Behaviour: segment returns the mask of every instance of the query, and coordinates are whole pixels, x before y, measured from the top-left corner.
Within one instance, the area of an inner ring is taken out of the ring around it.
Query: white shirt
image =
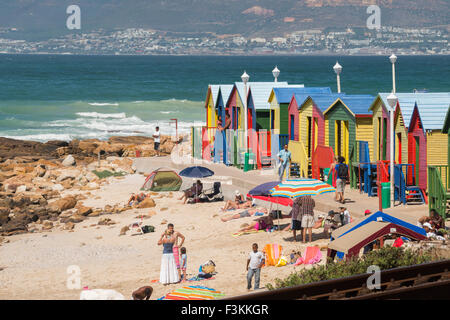
[[[159,143],[160,143],[160,131],[155,131],[153,135],[154,137],[154,142]],[[155,137],[156,136],[158,137]]]
[[[340,214],[343,214],[344,218],[343,220],[344,224],[344,225],[350,223],[350,215],[348,210],[346,210],[342,213]]]
[[[261,263],[264,258],[264,254],[263,253],[259,251],[255,253],[255,252],[251,251],[249,255],[250,262],[249,264],[249,268],[254,269],[255,269],[259,268]]]

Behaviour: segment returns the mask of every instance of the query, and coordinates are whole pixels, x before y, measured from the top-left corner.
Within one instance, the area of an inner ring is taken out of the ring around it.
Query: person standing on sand
[[[167,229],[161,236],[158,242],[158,245],[163,245],[163,253],[161,261],[160,279],[160,283],[167,285],[173,283],[178,283],[180,279],[179,280],[179,275],[175,261],[173,251],[173,247],[176,240],[173,229],[171,230]]]
[[[288,145],[286,144],[282,150],[277,155],[280,162],[279,173],[280,181],[284,180],[283,179],[283,176],[286,169],[287,168],[288,168],[288,172],[287,174],[289,177],[289,167],[288,167],[291,160],[291,153],[288,149]]]
[[[157,130],[153,133],[154,143],[154,149],[156,152],[156,154],[159,158],[160,154],[159,148],[160,146],[160,135],[159,126],[158,126],[154,129]]]
[[[345,158],[341,156],[339,156],[339,162],[336,166],[335,164],[336,180],[336,185],[337,197],[336,201],[337,201],[343,204],[345,203],[344,192],[345,188],[348,178],[348,166],[343,162],[345,162]]]
[[[303,242],[306,243],[306,233],[308,230],[309,236],[309,242],[312,242],[312,228],[313,228],[315,224],[314,213],[315,202],[310,195],[308,195],[300,197],[300,209],[301,221],[301,225],[303,229]]]
[[[247,265],[246,269],[248,273],[247,274],[247,289],[249,290],[251,289],[252,281],[253,276],[255,276],[255,283],[254,288],[255,290],[259,289],[261,267],[264,265],[265,261],[264,253],[259,251],[258,250],[258,245],[254,242],[252,246],[253,251],[249,253],[249,257],[247,261]]]
[[[301,197],[297,197],[293,202],[293,204],[291,212],[292,219],[291,228],[293,232],[293,239],[295,243],[296,241],[296,234],[297,230],[302,230],[302,223],[301,225],[302,215],[300,214],[301,206]]]
[[[176,266],[178,271],[180,270],[180,261],[179,248],[183,245],[185,238],[182,234],[174,230],[174,225],[171,223],[169,223],[168,226],[168,230],[172,232],[174,232],[173,233],[175,237],[175,241],[173,247],[173,253],[175,261]],[[182,239],[181,240],[180,244],[178,246],[178,238]]]

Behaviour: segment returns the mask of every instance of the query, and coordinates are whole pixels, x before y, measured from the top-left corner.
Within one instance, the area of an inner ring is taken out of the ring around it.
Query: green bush
[[[354,258],[348,261],[332,262],[326,265],[314,266],[312,269],[304,270],[290,274],[286,279],[275,279],[275,285],[267,284],[266,287],[270,290],[293,286],[306,284],[314,282],[339,278],[366,273],[369,266],[374,265],[378,266],[382,270],[424,263],[439,259],[439,257],[435,257],[428,252],[419,254],[415,251],[408,249],[387,246],[378,250],[372,251],[360,258]]]
[[[106,177],[115,176],[123,176],[126,174],[123,172],[113,172],[106,170],[100,172],[95,170],[91,171],[100,178],[98,179],[108,178]]]

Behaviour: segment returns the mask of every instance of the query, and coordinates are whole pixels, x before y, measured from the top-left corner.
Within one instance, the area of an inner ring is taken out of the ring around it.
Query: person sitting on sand
[[[437,230],[441,229],[445,229],[445,223],[443,219],[436,210],[437,209],[431,209],[430,213],[431,219],[431,225]]]
[[[128,201],[128,206],[132,206],[138,204],[144,200],[145,198],[149,196],[150,195],[146,195],[143,193],[135,194],[133,193]]]
[[[232,210],[237,209],[244,209],[251,208],[253,205],[252,198],[249,196],[247,196],[247,201],[246,199],[245,203],[243,197],[238,190],[236,190],[235,193],[235,197],[234,201],[230,200],[227,201],[222,211]]]
[[[254,214],[258,212],[260,213],[267,214],[268,212],[266,208],[252,208],[254,209],[249,209],[245,210],[240,213],[236,214],[228,215],[226,217],[222,217],[221,220],[224,222],[231,221],[229,220],[237,219],[245,217],[250,217],[254,215]]]
[[[263,230],[274,227],[273,226],[273,219],[269,214],[268,216],[264,216],[257,219],[256,219],[247,226],[243,228],[240,229],[239,232],[243,232],[255,230]]]
[[[153,288],[150,286],[143,286],[133,292],[132,295],[133,300],[149,300],[150,297],[153,291]]]
[[[418,226],[422,228],[423,228],[424,223],[431,223],[431,218],[428,216],[423,216],[420,218],[419,219],[417,223],[417,227]]]
[[[187,203],[186,202],[189,198],[196,197],[200,195],[203,189],[203,185],[200,180],[197,180],[193,185],[191,188],[184,190],[184,195],[177,200],[184,200],[183,204]]]

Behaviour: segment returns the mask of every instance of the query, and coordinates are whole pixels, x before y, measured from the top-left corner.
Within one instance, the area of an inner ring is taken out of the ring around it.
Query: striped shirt
[[[299,203],[301,207],[300,208],[300,216],[309,215],[314,215],[314,211],[313,210],[315,206],[315,202],[310,195],[306,195],[306,196],[301,197]]]

